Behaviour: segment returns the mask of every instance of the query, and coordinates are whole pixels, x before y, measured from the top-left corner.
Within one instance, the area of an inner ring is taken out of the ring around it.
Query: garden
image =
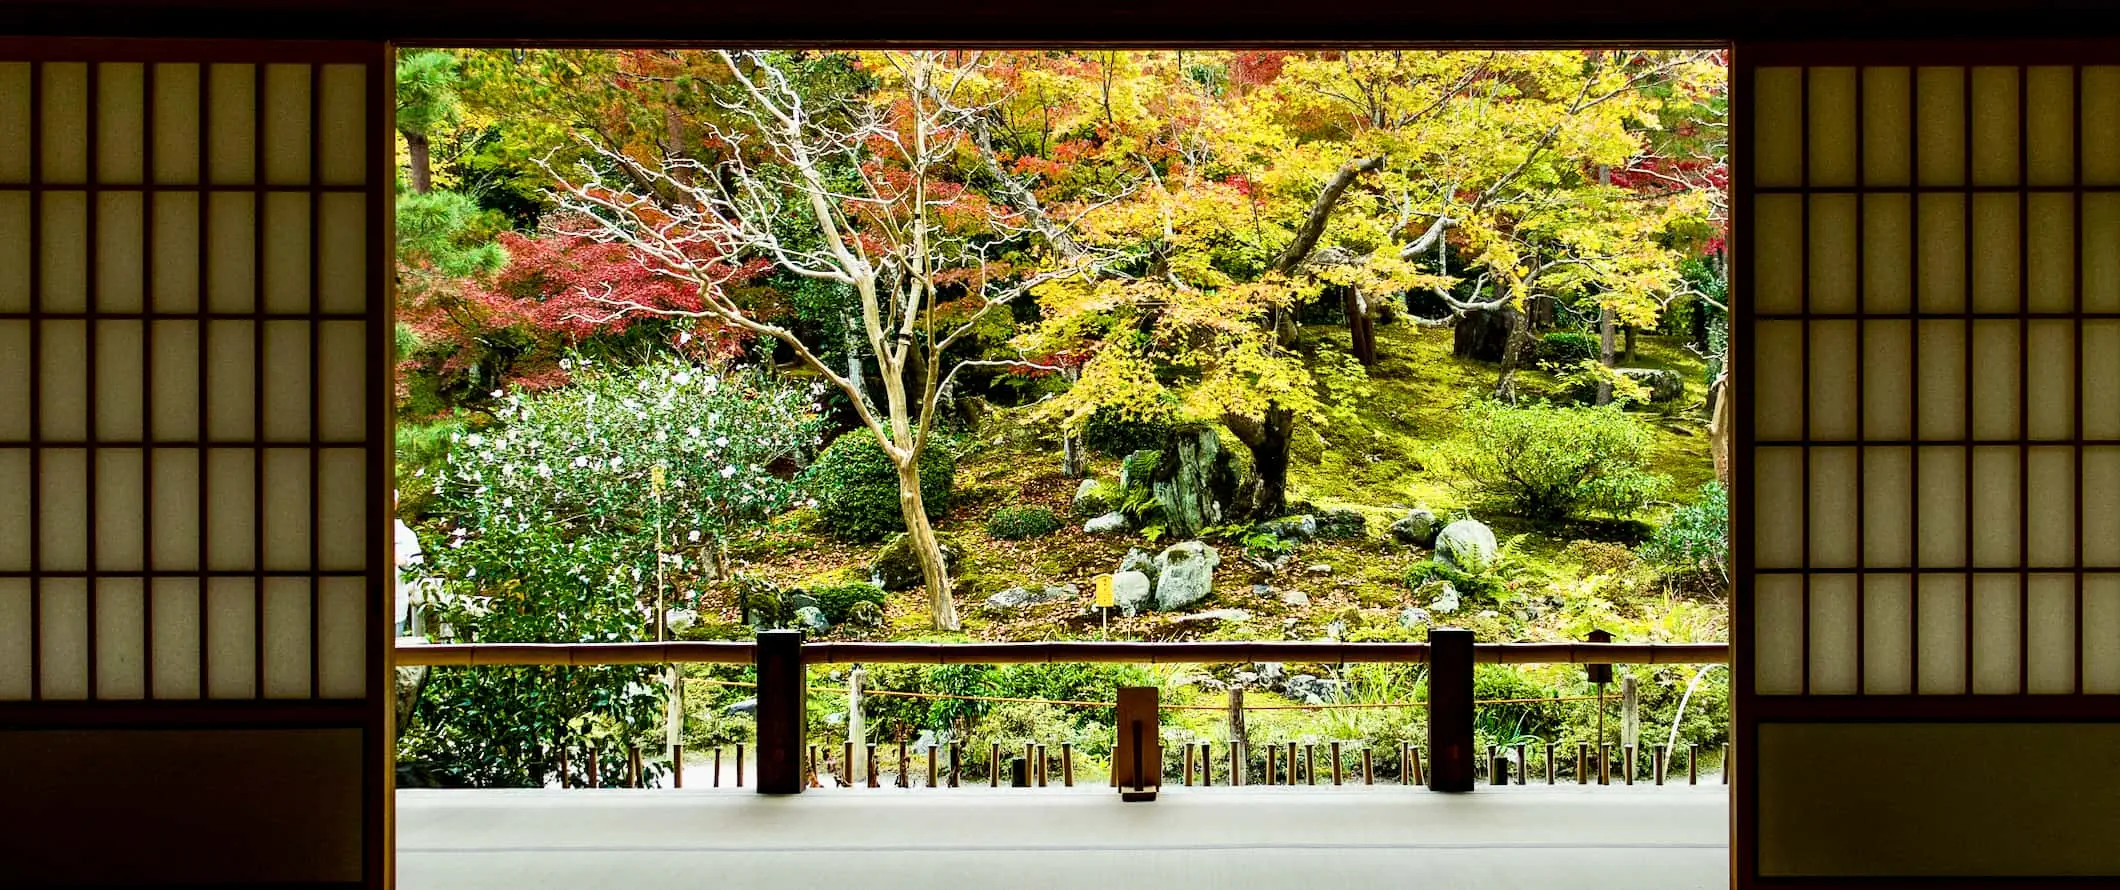
[[[1432,627],[1468,627],[1483,642],[1579,640],[1598,629],[1625,643],[1728,640],[1725,60],[1719,52],[421,50],[398,59],[398,511],[420,540],[415,633],[435,642],[742,640],[769,628],[856,641],[1229,640],[1421,641]],[[983,781],[989,749],[1068,745],[1099,778],[1118,686],[1159,686],[1169,740],[1228,743],[1232,692],[1253,708],[1240,725],[1255,752],[1290,741],[1389,751],[1423,742],[1421,665],[1229,664],[813,667],[811,741],[963,745]],[[630,747],[705,755],[750,739],[748,667],[686,666],[425,668],[400,677],[400,781],[405,785],[536,786],[560,781],[559,741],[593,744],[614,776]],[[1481,745],[1618,741],[1621,719],[1580,666],[1486,666],[1476,676]],[[1620,665],[1643,740],[1720,747],[1728,735],[1728,671],[1705,665]]]

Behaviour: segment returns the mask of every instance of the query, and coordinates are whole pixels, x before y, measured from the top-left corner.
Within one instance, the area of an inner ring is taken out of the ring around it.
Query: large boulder
[[[1154,556],[1139,548],[1130,548],[1119,564],[1118,571],[1136,571],[1153,576],[1156,571]]]
[[[1317,536],[1324,539],[1339,540],[1360,539],[1366,535],[1367,519],[1360,513],[1350,509],[1335,509],[1325,511],[1317,516]]]
[[[1048,585],[1036,590],[1020,586],[1012,587],[988,597],[982,604],[982,608],[991,612],[1003,612],[1027,606],[1070,600],[1079,597],[1079,589],[1073,585],[1057,586]]]
[[[1208,597],[1212,592],[1213,570],[1220,565],[1219,553],[1214,548],[1200,541],[1185,541],[1172,546],[1156,557],[1155,605],[1159,611],[1178,611]]]
[[[1390,528],[1390,533],[1394,539],[1401,543],[1433,549],[1442,525],[1433,512],[1424,508],[1415,508],[1404,517],[1394,522]]]
[[[1662,404],[1679,401],[1685,394],[1685,380],[1678,372],[1666,369],[1620,368],[1618,373],[1646,387],[1649,391],[1649,403]]]
[[[1132,616],[1153,607],[1153,587],[1149,576],[1143,572],[1133,571],[1121,571],[1113,575],[1113,604],[1123,615]]]
[[[1232,455],[1222,449],[1217,431],[1208,425],[1174,431],[1158,463],[1151,485],[1169,534],[1180,537],[1194,535],[1222,521],[1224,505],[1232,502],[1237,484]]]
[[[821,634],[827,632],[831,629],[831,624],[819,609],[815,607],[803,607],[796,610],[795,615],[795,622],[798,628],[810,634]]]
[[[1491,529],[1483,523],[1470,519],[1462,519],[1451,523],[1438,534],[1435,545],[1436,557],[1464,571],[1478,573],[1491,567],[1498,553],[1498,543]]]
[[[900,533],[890,539],[870,563],[872,582],[886,590],[903,590],[921,586],[924,582],[924,575],[908,534]],[[953,567],[960,555],[957,548],[944,543],[941,547],[945,568]]]

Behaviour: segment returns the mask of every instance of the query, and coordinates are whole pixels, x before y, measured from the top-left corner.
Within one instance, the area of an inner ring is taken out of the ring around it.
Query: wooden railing
[[[1336,663],[1429,663],[1429,643],[1233,642],[1169,642],[892,643],[814,642],[801,645],[805,664],[991,664],[1058,663],[1210,664],[1249,662]],[[522,643],[456,643],[397,647],[396,662],[400,666],[607,665],[683,663],[755,664],[754,642],[671,642],[554,644]],[[1561,642],[1474,644],[1473,662],[1493,664],[1686,664],[1729,663],[1730,651],[1727,643],[1593,643]]]

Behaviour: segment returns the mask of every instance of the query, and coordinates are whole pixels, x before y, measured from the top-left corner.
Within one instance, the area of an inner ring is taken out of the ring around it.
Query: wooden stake
[[[718,747],[714,751],[712,779],[712,786],[717,788],[721,786],[722,761],[722,749]]]
[[[683,745],[674,745],[671,754],[673,788],[682,788],[683,778]]]
[[[1548,741],[1545,745],[1545,765],[1546,783],[1550,786],[1555,784],[1556,780],[1555,751],[1555,743]]]
[[[895,781],[895,785],[902,788],[910,787],[910,773],[907,741],[901,740],[898,745],[897,767]]]
[[[1286,748],[1286,762],[1287,784],[1291,786],[1295,785],[1297,780],[1297,742],[1289,741]]]
[[[628,766],[628,779],[630,788],[638,788],[642,786],[642,760],[640,748],[636,745],[629,747],[627,762]]]
[[[876,788],[880,786],[877,770],[878,765],[877,748],[876,743],[866,743],[866,783],[868,788]]]
[[[1623,746],[1623,754],[1625,775],[1624,784],[1631,786],[1634,782],[1637,771],[1637,746],[1631,744]]]
[[[1374,784],[1374,776],[1373,755],[1371,750],[1365,746],[1362,751],[1363,785],[1369,786]]]
[[[1267,755],[1265,763],[1265,784],[1270,785],[1275,784],[1275,760],[1278,755],[1279,746],[1270,744],[1267,748]]]
[[[996,742],[991,744],[990,757],[990,787],[997,787],[1000,773],[1000,744]]]
[[[1528,775],[1528,763],[1525,743],[1519,743],[1515,747],[1517,758],[1517,773],[1515,785],[1525,785]]]
[[[1182,786],[1189,787],[1193,785],[1195,765],[1195,749],[1187,744],[1184,749],[1182,780]]]
[[[819,760],[819,747],[813,744],[808,746],[809,768],[809,786],[813,788],[821,787],[821,781],[819,777],[822,771],[821,764]]]
[[[961,761],[961,743],[952,742],[950,748],[948,785],[953,788],[960,787]]]
[[[1074,787],[1073,751],[1071,742],[1062,742],[1062,759],[1063,787]]]
[[[1048,759],[1046,755],[1046,745],[1040,743],[1036,748],[1036,770],[1038,787],[1046,787],[1048,783]]]
[[[1333,780],[1333,785],[1338,786],[1342,785],[1341,742],[1335,741],[1330,743],[1331,769]]]
[[[1688,785],[1698,785],[1698,762],[1700,747],[1699,743],[1692,743],[1689,748],[1688,757]]]
[[[1588,784],[1590,773],[1590,764],[1588,752],[1589,747],[1587,743],[1579,742],[1576,769],[1579,785]]]
[[[856,781],[855,768],[855,747],[853,742],[850,740],[845,742],[841,767],[844,774],[843,779],[845,787],[852,787]]]
[[[1420,785],[1426,785],[1422,761],[1422,747],[1417,745],[1411,747],[1411,759],[1415,784]]]
[[[745,745],[738,742],[735,746],[735,786],[741,788],[744,784]]]
[[[938,755],[937,746],[931,744],[927,750],[927,786],[931,788],[937,787],[938,769]]]
[[[1722,759],[1720,772],[1721,774],[1721,784],[1725,785],[1729,784],[1731,770],[1730,766],[1729,753],[1730,746],[1726,743],[1721,746]]]
[[[1315,743],[1304,743],[1305,783],[1312,785],[1316,785],[1315,754]]]
[[[561,789],[571,788],[570,766],[568,749],[563,745],[558,750],[558,763]]]
[[[1665,783],[1667,752],[1666,746],[1660,745],[1654,749],[1653,755],[1654,777],[1654,784],[1660,786]]]
[[[1211,787],[1213,783],[1212,770],[1213,761],[1210,742],[1200,742],[1200,754],[1202,778],[1202,785]]]
[[[1601,742],[1599,746],[1598,766],[1599,785],[1610,785],[1611,744]]]
[[[588,776],[589,788],[594,789],[599,788],[600,768],[598,753],[596,747],[592,745],[587,747],[588,761]]]

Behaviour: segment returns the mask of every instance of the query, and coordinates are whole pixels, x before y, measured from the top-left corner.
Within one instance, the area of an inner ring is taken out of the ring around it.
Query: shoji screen
[[[2120,70],[2071,49],[1846,48],[1739,52],[1741,261],[1738,367],[1746,373],[1740,489],[1738,870],[1746,878],[2120,874],[2120,849],[2103,840],[2120,827],[2120,784],[2107,769],[2120,749],[2120,475]]]
[[[356,881],[379,874],[384,713],[379,685],[387,607],[387,300],[385,296],[388,61],[382,46],[0,42],[0,762],[14,763],[0,821],[44,829],[0,842],[13,877],[75,883],[214,880]],[[101,846],[117,835],[149,848],[89,857],[63,839],[71,830]]]

